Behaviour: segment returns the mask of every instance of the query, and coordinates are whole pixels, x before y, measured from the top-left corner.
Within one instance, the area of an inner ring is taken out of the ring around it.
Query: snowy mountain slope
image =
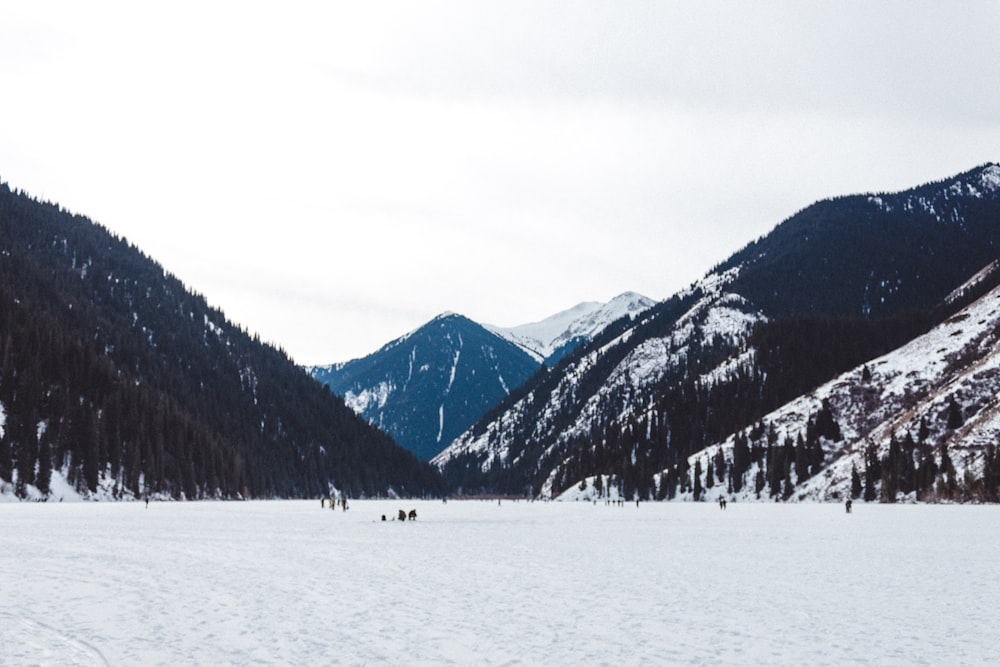
[[[345,403],[372,423],[390,433],[396,440],[422,458],[430,458],[536,371],[544,360],[550,363],[591,338],[614,321],[633,316],[651,306],[654,301],[634,293],[625,293],[606,303],[586,302],[537,323],[504,329],[479,324],[453,313],[444,313],[431,322],[403,336],[363,359],[305,370],[345,399]],[[463,343],[475,342],[463,351]]]
[[[539,375],[470,428],[433,460],[456,488],[557,495],[574,483],[598,473],[614,475],[629,486],[626,495],[656,493],[649,481],[655,471],[675,466],[708,444],[749,425],[802,392],[927,330],[929,314],[945,297],[995,257],[1000,246],[1000,194],[995,186],[1000,167],[987,165],[954,177],[896,194],[847,196],[816,203],[777,226],[773,232],[749,244],[691,287],[579,348],[546,373]],[[803,347],[807,344],[820,346],[819,354]]]
[[[838,426],[839,439],[820,438],[824,465],[812,475],[800,477],[793,466],[789,472],[792,486],[779,492],[794,500],[842,500],[852,495],[852,476],[855,470],[864,485],[872,474],[871,493],[881,500],[952,498],[974,493],[988,463],[988,447],[1000,444],[1000,288],[996,288],[924,335],[894,351],[842,375],[764,417],[763,424],[777,444],[807,436],[811,419],[827,406]],[[766,460],[755,461],[745,472],[742,490],[734,493],[732,482],[706,487],[706,472],[722,451],[727,470],[732,471],[737,435],[689,457],[688,468],[702,470],[701,483],[706,500],[724,496],[747,500],[770,497],[767,489],[758,494],[752,481],[767,464]],[[892,480],[886,460],[900,459],[899,472]],[[916,476],[929,472],[930,477],[921,482]],[[879,470],[872,470],[876,459],[880,460]]]
[[[655,304],[653,300],[633,292],[625,292],[606,303],[594,302],[585,302],[540,321],[508,328],[484,325],[488,329],[518,345],[540,361],[552,365],[580,344],[590,340],[611,323],[624,317],[635,317]]]
[[[370,422],[387,432],[419,458],[426,459],[437,453],[456,436],[537,370],[539,364],[520,348],[460,315],[446,313],[383,347],[369,356],[342,364],[308,369],[313,377],[344,398],[345,403]]]
[[[485,471],[494,465],[516,465],[522,461],[557,457],[560,450],[589,435],[609,414],[617,421],[626,420],[643,406],[643,402],[630,402],[624,398],[650,394],[671,370],[687,365],[691,351],[711,347],[728,348],[744,342],[754,323],[763,320],[762,314],[753,311],[745,299],[725,289],[739,273],[734,268],[723,275],[712,275],[692,286],[682,294],[648,312],[606,341],[599,341],[585,352],[565,361],[551,375],[551,383],[529,393],[507,409],[501,418],[486,424],[485,428],[466,431],[431,462],[445,469],[451,461],[472,457],[484,462],[480,469]],[[709,362],[702,370],[706,377],[719,370],[720,366]],[[528,443],[523,449],[497,443]],[[663,336],[649,335],[658,328],[666,330]],[[547,482],[540,491],[545,495],[551,484]]]

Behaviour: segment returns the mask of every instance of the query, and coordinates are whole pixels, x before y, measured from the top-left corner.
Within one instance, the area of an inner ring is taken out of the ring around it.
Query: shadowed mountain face
[[[444,484],[438,473],[357,417],[344,403],[312,380],[281,351],[252,338],[138,250],[87,219],[35,201],[0,184],[0,492],[45,499],[59,484],[94,499],[151,496],[180,498],[313,497],[339,491],[352,496],[389,494],[418,495],[441,492]]]
[[[342,364],[309,369],[311,374],[371,423],[384,430],[421,459],[427,460],[438,453],[486,411],[538,370],[540,364],[521,348],[460,315],[443,315],[367,357]]]

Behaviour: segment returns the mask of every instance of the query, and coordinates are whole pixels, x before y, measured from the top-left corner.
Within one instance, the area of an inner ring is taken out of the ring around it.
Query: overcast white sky
[[[237,322],[282,346],[301,364],[327,363],[362,356],[447,309],[503,327],[534,321],[586,300],[606,300],[629,289],[660,300],[692,282],[729,254],[819,197],[901,189],[1000,159],[1000,2],[937,2],[509,2],[74,2],[0,2],[0,180],[88,216],[133,242]]]

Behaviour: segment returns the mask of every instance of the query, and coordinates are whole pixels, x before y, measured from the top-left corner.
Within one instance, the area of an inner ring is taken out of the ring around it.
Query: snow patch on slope
[[[439,418],[439,429],[438,433],[436,437],[436,442],[440,443],[442,438],[443,431],[444,425],[444,405],[440,404],[438,412]]]
[[[461,335],[459,335],[459,346],[455,351],[452,365],[450,371],[448,383],[444,391],[445,397],[449,394],[454,383],[463,345],[464,345]]]
[[[985,190],[990,191],[1000,190],[1000,165],[992,164],[984,168],[981,173],[979,180],[981,185]]]
[[[345,404],[357,413],[362,414],[373,406],[377,408],[383,408],[395,389],[395,385],[387,381],[382,381],[373,387],[364,389],[360,392],[356,392],[349,390],[345,392],[344,399]]]

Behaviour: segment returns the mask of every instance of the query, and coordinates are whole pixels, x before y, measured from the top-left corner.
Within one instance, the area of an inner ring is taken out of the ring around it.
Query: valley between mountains
[[[6,186],[0,187],[0,497],[7,500],[364,497],[491,495],[561,499],[828,501],[999,501],[1000,359],[997,352],[1000,329],[1000,165],[990,164],[900,192],[839,196],[814,203],[781,222],[674,295],[659,301],[628,292],[606,303],[585,302],[539,322],[507,328],[484,324],[446,313],[360,359],[302,370],[282,350],[253,337],[135,247],[91,221]]]
[[[506,385],[501,400],[432,457],[455,493],[524,495],[566,499],[631,498],[702,500],[726,496],[748,500],[842,500],[849,497],[887,501],[996,499],[998,479],[995,375],[996,322],[993,311],[1000,209],[1000,166],[990,165],[903,192],[848,196],[821,201],[796,214],[673,297],[652,305],[638,297],[577,339],[577,344],[516,387]]]

